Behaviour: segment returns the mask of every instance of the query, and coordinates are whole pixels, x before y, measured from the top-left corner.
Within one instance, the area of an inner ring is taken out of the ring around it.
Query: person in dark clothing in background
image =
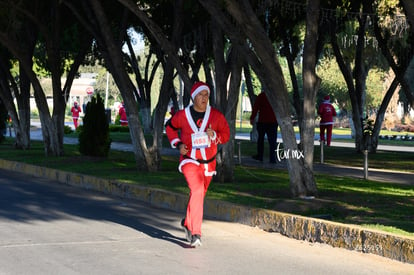
[[[272,108],[263,90],[257,97],[255,101],[250,119],[251,126],[253,124],[258,113],[257,131],[258,131],[257,151],[257,155],[252,157],[257,160],[263,161],[264,145],[264,138],[266,134],[269,144],[269,159],[270,163],[276,163],[276,149],[277,133],[278,123],[276,117]]]

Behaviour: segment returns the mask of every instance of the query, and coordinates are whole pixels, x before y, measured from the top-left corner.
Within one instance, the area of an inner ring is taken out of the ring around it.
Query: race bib
[[[192,147],[196,149],[205,148],[210,146],[210,140],[206,132],[201,132],[197,133],[193,133],[191,136],[192,140]]]

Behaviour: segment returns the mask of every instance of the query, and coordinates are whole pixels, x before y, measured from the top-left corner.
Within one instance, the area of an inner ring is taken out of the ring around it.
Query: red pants
[[[328,137],[326,138],[327,142],[327,146],[330,146],[332,134],[332,130],[333,126],[332,124],[328,125],[320,125],[320,139],[322,142],[325,141],[325,129],[327,133],[326,135]]]
[[[76,130],[78,126],[78,118],[73,118],[74,126]]]
[[[182,171],[187,183],[190,190],[190,195],[186,213],[185,226],[191,231],[193,235],[197,234],[201,236],[201,228],[203,217],[203,210],[204,198],[212,178],[211,176],[204,176],[204,166],[202,165],[199,166],[193,163],[189,163],[182,166]]]

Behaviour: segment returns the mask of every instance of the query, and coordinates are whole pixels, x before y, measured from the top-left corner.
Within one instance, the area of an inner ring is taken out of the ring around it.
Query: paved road
[[[32,178],[0,169],[0,274],[176,274],[377,274],[414,274],[414,265],[394,261],[383,257],[335,248],[322,244],[313,244],[284,237],[276,233],[268,233],[258,229],[237,224],[215,221],[206,219],[203,225],[203,246],[195,249],[189,247],[179,226],[181,214],[149,207],[136,201],[121,199],[71,187],[44,179]]]

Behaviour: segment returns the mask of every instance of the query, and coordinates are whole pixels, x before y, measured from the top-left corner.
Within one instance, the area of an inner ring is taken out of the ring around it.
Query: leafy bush
[[[0,100],[0,142],[2,142],[5,138],[4,136],[6,132],[7,128],[7,124],[8,114],[7,110],[2,102]]]
[[[83,155],[103,157],[107,157],[109,152],[111,141],[109,134],[109,126],[102,98],[98,95],[92,98],[92,101],[87,104],[87,111],[83,119],[83,126],[81,131],[79,134],[79,150]]]
[[[79,134],[81,133],[83,129],[83,125],[80,125],[76,128],[75,132]]]
[[[71,127],[66,125],[64,127],[64,134],[69,134],[73,133],[73,131]]]
[[[30,112],[31,112],[30,116],[31,118],[35,118],[35,119],[39,118],[39,112],[37,108],[33,108],[33,109],[31,108]]]
[[[120,121],[120,116],[118,113],[115,118],[114,124],[116,125],[120,125],[121,124]]]
[[[122,126],[119,124],[120,125],[113,124],[115,125],[110,125],[109,127],[109,131],[112,132],[129,132],[129,127],[127,126]]]

